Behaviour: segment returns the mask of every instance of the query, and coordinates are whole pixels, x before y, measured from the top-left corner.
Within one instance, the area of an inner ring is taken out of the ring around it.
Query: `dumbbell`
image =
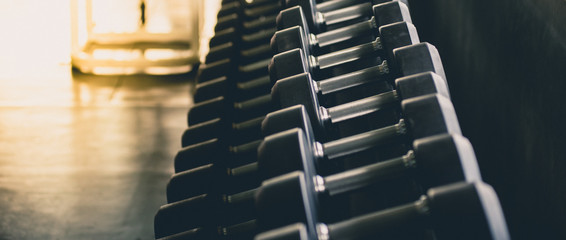
[[[313,123],[313,127],[320,137],[324,138],[332,125],[353,118],[363,116],[387,107],[400,100],[433,93],[438,93],[445,96],[450,97],[445,81],[438,75],[432,72],[411,75],[407,77],[400,78],[395,81],[396,90],[368,97],[348,103],[328,108],[322,107],[318,101],[320,89],[324,89],[311,80],[308,74],[302,74],[284,79],[277,82],[273,89],[272,97],[278,103],[278,107],[284,108],[299,104],[304,105]],[[191,126],[182,134],[182,143],[183,147],[213,138],[225,137],[229,143],[239,139],[246,141],[245,136],[253,137],[260,127],[262,116],[244,122],[233,124],[221,118],[217,118]]]
[[[318,39],[318,45],[327,46],[346,41],[352,38],[364,35],[369,35],[376,36],[383,35],[382,41],[384,45],[391,49],[402,46],[411,44],[418,41],[418,36],[412,25],[406,26],[397,24],[397,28],[406,28],[403,30],[400,29],[396,31],[386,29],[386,31],[378,31],[378,27],[393,23],[406,21],[410,24],[411,20],[406,5],[397,1],[372,6],[374,15],[370,21],[337,29],[319,34]],[[278,53],[300,47],[303,47],[307,52],[311,52],[310,48],[315,44],[306,44],[310,42],[309,38],[316,38],[318,37],[305,37],[308,35],[303,34],[300,26],[295,26],[276,32],[271,41],[271,46],[274,52]],[[230,81],[227,79],[220,80],[216,79],[215,84],[198,85],[195,97],[195,102],[227,94],[242,96],[247,94],[240,94],[240,91],[244,91],[248,89],[235,86],[237,81]],[[284,11],[293,10],[298,11],[304,25],[306,26],[306,21],[304,16],[300,7],[294,7]],[[219,59],[222,51],[211,51],[213,59]],[[409,36],[399,36],[402,31]],[[388,51],[390,59],[393,51]],[[260,86],[269,82],[265,81]],[[257,84],[252,86],[259,86]]]
[[[160,240],[199,240],[222,239],[253,239],[257,233],[256,219],[230,226],[221,227],[215,228],[204,228],[202,227],[196,228],[172,235],[157,239]]]
[[[388,2],[374,5],[370,8],[372,13],[369,20],[364,21],[347,26],[316,34],[310,32],[306,18],[303,13],[302,8],[298,6],[286,9],[280,13],[281,17],[280,22],[286,21],[285,28],[278,30],[271,39],[270,45],[275,53],[280,53],[297,48],[302,48],[307,56],[315,50],[362,36],[369,36],[378,37],[382,34],[378,31],[380,26],[398,22],[405,22],[412,23],[409,11],[407,5],[399,1],[390,1]],[[290,19],[284,20],[284,16]]]
[[[211,50],[207,59],[207,65],[204,65],[199,71],[199,79],[211,79],[219,77],[219,70],[226,70],[226,65],[215,66],[213,62],[228,56],[234,56],[243,55],[248,56],[244,59],[252,59],[252,60],[269,53],[267,47],[257,47],[252,50],[240,51],[235,49],[239,49],[242,47],[234,47],[237,46],[242,46],[244,39],[241,39],[233,43],[228,42],[211,48]],[[401,13],[401,11],[405,11],[407,8],[393,8],[380,6],[382,7],[377,7],[375,12],[383,15],[381,23],[373,21],[373,25],[380,26],[379,24],[385,24],[404,20],[409,16],[407,12]],[[360,9],[372,9],[369,4],[365,4],[362,6],[355,6]],[[306,22],[304,15],[300,10],[302,8],[294,8],[299,10],[300,15],[302,22]],[[260,35],[265,37],[267,32],[271,32],[267,30],[258,33]],[[360,33],[360,31],[356,32],[350,29],[349,31],[343,31],[340,33],[350,32],[351,34],[356,33]],[[386,16],[400,16],[395,18]],[[256,40],[260,38],[252,37]],[[235,52],[241,53],[236,55]],[[258,36],[257,32],[254,36]],[[214,38],[211,42],[214,42]],[[336,43],[341,41],[335,41]],[[408,18],[409,22],[410,18]]]
[[[214,202],[220,206],[206,206],[213,209],[221,208],[221,212],[229,211],[235,207],[228,199],[238,199],[237,211],[246,211],[240,203],[245,202],[249,205],[255,205],[258,222],[263,230],[286,225],[295,221],[310,222],[317,222],[317,214],[319,197],[332,197],[336,195],[361,189],[363,187],[406,176],[405,173],[415,173],[420,181],[418,183],[425,189],[458,181],[475,181],[481,179],[471,145],[465,138],[455,135],[439,135],[415,141],[414,152],[401,157],[323,177],[306,174],[300,171],[286,174],[264,181],[261,187],[236,194],[220,196]],[[203,208],[202,204],[210,204],[200,201],[182,200],[162,208],[166,213],[173,214],[171,212],[181,213],[187,209]],[[160,216],[156,216],[156,222],[163,223],[170,221],[171,215]],[[207,225],[197,225],[196,220],[184,219],[188,224],[184,226],[189,228]],[[194,218],[200,218],[200,215],[193,215]],[[214,195],[206,195],[210,198]]]
[[[183,134],[182,141],[184,145],[200,139],[212,139],[184,147],[175,157],[175,170],[178,172],[209,163],[211,151],[215,154],[215,158],[223,159],[238,156],[237,159],[245,159],[250,156],[250,152],[255,152],[253,147],[259,146],[258,140],[233,147],[229,147],[231,143],[235,142],[234,139],[251,132],[259,135],[261,131],[265,135],[277,132],[272,129],[290,129],[296,127],[304,128],[303,117],[297,117],[297,111],[291,107],[268,114],[260,124],[261,117],[240,125],[239,129],[234,129],[235,125],[223,125],[221,120],[217,119],[189,129]],[[431,72],[413,75],[396,80],[397,90],[354,102],[341,105],[322,111],[330,114],[320,114],[322,108],[306,107],[304,117],[308,117],[312,114],[319,114],[324,120],[309,118],[309,127],[313,123],[311,128],[319,130],[313,132],[312,136],[317,135],[317,139],[323,139],[327,138],[323,130],[329,130],[330,126],[353,117],[360,117],[385,108],[394,107],[399,100],[408,99],[434,93],[444,96],[450,96],[443,80]],[[206,130],[213,130],[217,132],[210,133]],[[353,111],[358,108],[360,112]]]
[[[353,19],[366,17],[368,13],[365,7],[362,7],[363,4],[376,4],[385,2],[390,0],[371,1],[343,0],[326,1],[322,3],[317,3],[311,0],[298,0],[294,1],[279,1],[246,10],[245,8],[240,8],[240,13],[230,13],[219,18],[215,27],[215,31],[220,31],[229,27],[240,27],[243,31],[253,29],[252,26],[266,25],[265,21],[272,21],[280,17],[276,13],[285,8],[296,6],[301,6],[308,15],[309,23],[312,29],[318,31],[327,25],[331,25]],[[246,22],[247,19],[253,19],[249,22]],[[258,17],[263,16],[263,18]]]
[[[460,181],[480,181],[481,177],[472,147],[468,140],[458,135],[442,134],[415,140],[413,144],[413,150],[402,156],[322,177],[313,173],[303,172],[285,175],[264,182],[261,188],[256,194],[255,198],[259,221],[264,229],[269,229],[279,226],[283,226],[298,221],[303,221],[311,215],[316,218],[319,201],[325,201],[321,198],[327,198],[361,189],[379,183],[401,179],[413,174],[418,184],[425,189]],[[272,194],[276,192],[285,193],[278,197]],[[276,219],[269,219],[269,216],[281,216]],[[285,204],[290,203],[304,203],[300,205]]]
[[[260,17],[264,15],[269,15],[280,11],[281,6],[280,1],[259,1],[261,2],[252,1],[248,2],[244,1],[235,1],[230,3],[222,5],[218,12],[217,17],[219,21],[224,17],[229,15],[236,14],[245,19],[254,19]]]
[[[299,13],[293,14],[284,14],[284,16],[297,15],[301,20],[301,26],[305,32],[297,32],[297,26],[279,31],[273,36],[271,45],[274,51],[278,53],[304,46],[305,52],[310,52],[312,47],[324,47],[360,36],[367,35],[377,31],[377,27],[390,23],[406,21],[411,22],[410,16],[406,5],[397,1],[393,1],[373,6],[373,15],[370,20],[364,22],[322,33],[318,35],[314,35],[309,32],[307,22],[300,6],[296,6],[285,10],[283,12],[297,11]],[[267,46],[259,46],[252,49],[247,49],[236,51],[237,44],[232,42],[228,42],[211,48],[207,56],[207,62],[211,62],[229,56],[238,55],[245,56],[260,55],[250,53],[257,53],[260,48],[264,54],[270,53]],[[347,2],[345,1],[330,1],[333,2]],[[304,42],[308,42],[305,44],[300,44]],[[312,44],[309,40],[314,41]]]
[[[326,92],[335,92],[347,90],[352,87],[373,82],[382,82],[400,75],[405,76],[430,71],[438,74],[444,77],[444,71],[437,51],[435,47],[427,43],[421,43],[395,49],[395,60],[399,62],[397,68],[403,68],[390,73],[390,69],[384,64],[349,73],[344,75],[338,76],[317,82],[316,84],[310,83],[314,86],[320,85]],[[241,120],[262,114],[259,110],[268,108],[267,106],[279,105],[278,88],[274,88],[271,95],[264,95],[241,102],[233,103],[222,96],[196,104],[189,110],[188,117],[188,126],[219,117],[234,120]],[[295,97],[295,99],[300,99],[308,98],[314,94],[309,94],[301,98]],[[292,50],[296,54],[302,54],[300,49]],[[289,86],[282,83],[281,86]],[[305,86],[301,83],[300,87]],[[291,65],[289,68],[294,69]],[[313,114],[314,117],[319,115]],[[280,61],[278,65],[282,64]]]
[[[184,147],[176,154],[174,162],[175,172],[180,172],[208,164],[213,163],[225,166],[238,166],[257,161],[257,149],[264,137],[274,133],[292,128],[302,128],[309,133],[312,132],[310,122],[306,122],[304,118],[308,116],[303,105],[297,105],[269,113],[264,117],[251,120],[253,124],[243,124],[252,129],[244,130],[245,133],[252,132],[258,136],[248,142],[233,144],[227,138],[214,138]],[[263,119],[272,119],[269,123],[262,126]],[[277,124],[277,122],[287,122],[287,124]],[[209,126],[203,129],[211,129]]]
[[[219,30],[211,40],[210,45],[211,49],[208,54],[212,54],[214,57],[207,61],[209,62],[218,58],[222,54],[234,54],[234,48],[240,49],[255,45],[251,43],[257,43],[261,39],[271,38],[272,34],[268,36],[267,32],[274,32],[276,28],[270,28],[275,26],[275,22],[269,24],[269,21],[276,19],[271,17],[267,19],[259,19],[249,23],[243,23],[242,28],[248,29],[253,28],[252,34],[243,35],[239,34],[237,28],[232,27]],[[301,12],[300,16],[302,17],[303,27],[307,29],[305,16]],[[327,3],[338,3],[349,2],[347,1],[331,1]],[[228,43],[233,42],[235,47],[228,48]],[[369,8],[369,5],[365,4],[363,8]],[[261,21],[263,25],[257,24]],[[343,33],[347,33],[348,31],[343,31]],[[216,48],[222,46],[222,48]],[[228,51],[232,49],[232,52]],[[294,7],[297,8],[301,7]]]
[[[207,64],[204,64],[203,68],[199,68],[199,72],[197,74],[197,78],[199,83],[204,82],[225,76],[228,76],[233,78],[237,76],[247,79],[253,79],[259,77],[264,76],[268,74],[268,69],[265,67],[269,64],[270,60],[269,58],[262,59],[254,62],[244,64],[244,65],[239,64],[237,59],[226,58],[224,59]]]
[[[317,239],[321,240],[342,239],[373,239],[384,236],[404,236],[405,232],[420,229],[432,229],[436,239],[467,239],[471,240],[482,239],[505,240],[510,239],[505,219],[497,196],[492,187],[482,182],[465,183],[461,182],[429,189],[427,193],[414,202],[359,216],[331,224],[316,223],[316,227],[308,229],[305,224],[295,224],[265,232],[256,236],[254,240],[298,240]]]
[[[239,48],[247,48],[255,46],[259,44],[263,44],[269,41],[273,34],[277,29],[271,25],[270,25],[256,29],[254,32],[244,34],[235,28],[228,28],[221,31],[216,32],[214,36],[210,39],[209,44],[209,48],[213,48],[220,45],[225,44],[229,42],[234,42],[238,44]]]
[[[249,165],[257,164],[257,167],[248,167],[245,174],[256,174],[259,169],[264,178],[275,176],[297,170],[302,170],[314,172],[314,165],[318,169],[334,165],[337,159],[393,142],[405,142],[424,137],[445,133],[453,133],[460,134],[460,130],[454,110],[449,100],[443,96],[436,94],[431,94],[408,99],[401,102],[404,117],[396,124],[331,141],[324,143],[315,141],[314,136],[310,127],[301,126],[301,130],[289,130],[273,134],[267,137],[259,144],[257,152],[257,162]],[[181,173],[171,179],[167,192],[169,201],[175,201],[220,188],[217,184],[230,182],[232,178],[231,171],[224,168],[221,164],[210,163],[206,167]],[[193,161],[196,157],[193,153],[193,158],[180,159],[176,157],[175,162],[176,171],[178,166],[192,164],[178,161]],[[303,124],[303,122],[294,123],[290,122],[278,127],[282,129],[288,128],[291,124]],[[214,171],[218,174],[210,174]]]
[[[303,80],[309,76],[306,75],[280,80],[274,88],[273,95],[282,108],[291,106],[295,104],[304,104],[311,119],[314,128],[320,138],[324,139],[324,133],[335,124],[352,118],[366,115],[392,105],[399,99],[406,99],[422,95],[433,93],[438,93],[449,98],[449,93],[443,79],[439,76],[431,72],[420,73],[398,79],[395,83],[397,90],[380,94],[352,102],[329,108],[321,107],[317,100],[316,91],[313,91],[312,82]],[[259,129],[259,125],[261,117],[244,122],[244,124],[232,124],[225,120],[217,118],[188,128],[183,134],[182,139],[183,146],[187,146],[208,139],[223,137],[227,144],[245,134],[258,131],[253,129]],[[185,155],[200,159],[200,154],[192,153],[201,146],[190,146],[180,152],[186,152],[186,154],[180,154],[176,157],[176,161],[183,161]],[[286,89],[291,91],[289,96],[284,95]],[[284,124],[291,121],[283,121],[279,124]],[[269,118],[263,121],[269,122]],[[222,152],[219,148],[216,152]],[[290,129],[293,125],[289,123]],[[280,87],[282,91],[278,90]]]

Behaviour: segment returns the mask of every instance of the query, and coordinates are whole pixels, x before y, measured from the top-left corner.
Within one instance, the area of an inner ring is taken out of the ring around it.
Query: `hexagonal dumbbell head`
[[[510,239],[505,219],[497,196],[492,187],[484,183],[477,182],[475,183],[458,183],[441,187],[430,189],[427,194],[430,200],[430,213],[434,223],[435,232],[439,239],[489,239],[506,240]]]
[[[322,144],[307,141],[302,131],[286,131],[266,137],[258,149],[258,163],[265,172],[283,173],[301,169],[306,165],[317,165],[319,160],[326,158],[332,159],[378,146],[406,133],[399,130],[397,124],[340,139]],[[444,96],[437,94],[430,94],[420,97],[407,99],[401,102],[404,117],[411,139],[423,138],[443,133],[462,134],[451,102]],[[314,148],[320,144],[321,148]]]
[[[299,219],[299,222],[307,223],[307,231],[312,236],[316,228],[315,224],[318,220],[317,206],[318,200],[316,195],[312,178],[308,177],[301,171],[295,171],[264,181],[256,193],[255,198],[255,203],[258,210],[257,217],[260,229],[267,230],[290,224],[294,222],[288,222],[292,219]],[[271,207],[276,203],[284,202],[288,206],[292,206],[289,208],[286,207],[276,208]],[[296,209],[302,209],[297,212]]]
[[[394,56],[399,69],[402,76],[406,76],[423,72],[422,69],[425,68],[435,70],[429,70],[439,75],[446,80],[446,77],[440,56],[437,49],[432,45],[428,43],[420,43],[412,46],[408,46],[399,48],[393,50]]]
[[[442,134],[414,140],[413,146],[417,170],[418,181],[421,186],[426,189],[456,182],[467,182],[482,181],[481,176],[473,148],[471,144],[466,138],[456,134]]]
[[[348,39],[363,35],[377,35],[377,28],[385,25],[400,22],[412,23],[407,5],[398,1],[397,0],[373,6],[373,18],[362,24],[357,24],[336,29],[322,34],[321,40],[315,35],[319,44],[324,46],[331,42],[335,43],[337,39]],[[310,55],[310,49],[314,43],[310,42],[310,32],[304,18],[302,12],[301,7],[292,7],[281,12],[280,23],[287,22],[282,28],[274,34],[271,40],[271,47],[274,53],[279,53],[297,48],[302,48],[305,52],[305,54]],[[382,41],[389,44],[390,48],[393,49],[402,46],[411,45],[399,37],[390,41]],[[392,34],[391,31],[386,31],[385,36]],[[415,41],[418,42],[418,35]]]
[[[472,240],[480,239],[499,240],[509,240],[510,238],[498,198],[491,186],[481,182],[466,183],[460,182],[429,189],[428,193],[415,202],[363,215],[331,224],[317,223],[317,229],[309,233],[309,239],[372,239],[386,232],[404,230],[393,226],[406,226],[415,221],[425,221],[430,224],[415,225],[427,229],[432,229],[439,240],[459,239]],[[278,238],[277,232],[285,236],[297,236],[301,231],[299,226],[286,226],[283,232],[283,228],[275,229],[260,235],[266,237],[260,239],[288,239],[286,238]]]
[[[301,32],[300,28],[296,28],[289,29],[284,31],[290,35],[292,31],[297,36],[286,36],[289,38],[300,38],[298,43],[301,48],[296,48],[274,55],[269,64],[268,69],[272,83],[273,85],[278,80],[298,74],[311,71],[312,67],[309,59],[313,57],[307,54],[309,49],[305,45],[307,41]],[[411,23],[405,22],[400,22],[383,26],[379,28],[381,35],[380,39],[382,46],[380,49],[392,60],[394,48],[416,44],[420,41],[415,27]],[[344,53],[333,53],[339,55],[347,54],[354,51],[377,51],[373,46],[370,50],[362,47],[368,44],[363,44],[350,48],[351,51],[344,50]],[[421,72],[437,70],[427,65],[423,65],[418,72],[416,66],[401,73],[414,72],[410,74]],[[291,47],[283,44],[289,45],[291,42],[286,42],[278,44],[277,48]],[[424,56],[420,57],[430,59],[438,52],[431,52],[431,56]],[[419,48],[415,50],[422,54],[423,50]],[[304,56],[299,55],[304,53]]]
[[[459,123],[453,106],[449,99],[439,94],[431,94],[427,95],[403,100],[401,104],[403,113],[405,117],[405,121],[412,134],[413,139],[416,139],[444,133],[450,133],[461,134]]]
[[[315,83],[307,73],[303,73],[277,81],[272,90],[272,99],[279,104],[278,107],[285,107],[294,105],[299,103],[304,104],[305,108],[313,123],[313,128],[318,136],[322,136],[326,130],[327,120],[324,115],[327,113],[322,112],[318,99],[319,95],[316,88]],[[437,93],[446,97],[450,96],[445,82],[441,77],[432,72],[428,72],[404,77],[396,80],[398,99],[401,100],[424,95],[429,94]],[[384,106],[390,103],[390,101],[382,100]],[[337,122],[333,118],[331,122]],[[287,125],[293,124],[290,121]],[[350,106],[354,108],[357,106]]]

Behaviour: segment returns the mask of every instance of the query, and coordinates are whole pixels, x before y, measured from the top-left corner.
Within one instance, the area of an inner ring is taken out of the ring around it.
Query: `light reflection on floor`
[[[0,40],[0,239],[153,239],[153,216],[160,205],[165,204],[165,186],[172,172],[172,157],[180,147],[180,137],[186,125],[186,113],[190,104],[191,76],[156,77],[142,76],[120,77],[116,76],[100,77],[72,73],[68,64],[69,42],[65,42],[65,31],[55,32],[66,27],[66,8],[52,8],[48,11],[40,11],[52,1],[23,1],[22,4],[0,3],[0,31],[4,31]],[[26,18],[38,14],[47,21],[41,23],[25,22]]]
[[[82,76],[74,81],[69,78],[70,86],[66,84],[26,88],[25,86],[7,84],[0,87],[0,224],[0,239],[153,239],[153,215],[159,206],[165,203],[165,186],[172,172],[172,156],[180,147],[180,137],[186,125],[185,119],[189,101],[188,93],[191,87],[186,76],[176,78],[122,77],[103,77]]]

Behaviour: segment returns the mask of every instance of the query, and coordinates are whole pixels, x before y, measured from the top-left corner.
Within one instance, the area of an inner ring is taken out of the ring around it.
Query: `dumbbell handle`
[[[407,131],[403,118],[397,124],[390,126],[343,138],[333,141],[328,142],[323,144],[319,142],[315,143],[315,156],[319,159],[325,159],[332,160],[347,155],[363,151],[368,149],[373,148],[386,140],[399,136],[403,136]]]
[[[317,11],[321,12],[325,12],[334,10],[339,9],[350,6],[360,1],[358,0],[326,0],[324,1],[316,4],[316,7]]]
[[[333,124],[361,116],[370,114],[370,113],[378,111],[383,108],[389,104],[399,101],[399,97],[396,90],[391,91],[343,104],[335,106],[330,108],[320,107],[322,117],[321,122],[325,123],[329,122]]]
[[[349,73],[318,81],[316,81],[316,91],[321,94],[324,95],[367,83],[374,82],[376,81],[376,78],[389,73],[388,63],[385,59],[382,64],[371,67],[353,72]]]
[[[377,29],[377,24],[373,16],[370,20],[357,23],[344,27],[333,30],[327,31],[316,35],[311,33],[309,36],[310,40],[310,44],[314,46],[323,47],[331,45],[339,42],[343,42],[356,36],[361,36],[366,34],[373,29]]]
[[[317,187],[314,188],[321,192],[325,192],[331,196],[346,192],[348,192],[365,187],[377,182],[399,176],[407,173],[407,169],[411,169],[415,167],[416,163],[413,151],[409,151],[406,155],[380,162],[357,168],[324,177],[317,176],[318,181],[316,181]]]
[[[242,192],[230,195],[225,195],[223,198],[225,202],[226,203],[232,205],[249,204],[251,203],[253,207],[254,201],[254,196],[258,189],[256,188]]]
[[[225,227],[222,227],[219,232],[222,236],[237,236],[241,234],[248,234],[251,232],[253,232],[258,229],[257,222],[256,218],[248,221],[234,225],[229,226]],[[230,239],[232,238],[228,238],[226,239]]]
[[[364,16],[368,16],[368,9],[371,9],[371,3],[364,3],[336,10],[323,13],[319,11],[317,13],[316,20],[318,24],[332,25],[340,22],[344,22],[350,20],[363,17]]]
[[[309,56],[309,63],[312,68],[324,69],[342,64],[356,60],[365,56],[374,54],[378,50],[384,50],[379,37],[374,41],[353,47],[322,55],[318,56]]]
[[[412,228],[412,226],[417,226],[429,212],[428,201],[428,197],[424,196],[413,203],[407,204],[392,208],[352,218],[351,219],[327,225],[321,223],[317,224],[318,240],[341,239],[361,239],[366,238],[380,232],[383,232],[401,226],[407,226],[407,228]]]

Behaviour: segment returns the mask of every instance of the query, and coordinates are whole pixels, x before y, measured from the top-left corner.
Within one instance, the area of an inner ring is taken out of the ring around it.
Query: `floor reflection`
[[[186,113],[191,104],[189,94],[192,90],[194,76],[190,74],[173,76],[108,76],[100,77],[72,72],[69,65],[70,43],[68,2],[36,1],[0,2],[0,67],[0,160],[0,240],[53,239],[153,239],[153,216],[160,205],[165,204],[165,187],[173,170],[172,157],[180,147],[180,137],[186,125]]]
[[[48,76],[58,79],[41,86],[28,88],[25,84],[6,84],[2,81],[0,108],[0,197],[0,239],[153,239],[153,216],[158,207],[165,203],[165,186],[172,172],[172,156],[180,147],[180,136],[186,125],[185,120],[187,110],[190,103],[188,94],[191,90],[190,75],[166,77],[137,76],[121,77],[116,76],[98,77],[72,73],[66,68],[67,74],[63,73]],[[33,76],[23,79],[33,83]],[[6,92],[16,93],[10,96],[2,95]]]

